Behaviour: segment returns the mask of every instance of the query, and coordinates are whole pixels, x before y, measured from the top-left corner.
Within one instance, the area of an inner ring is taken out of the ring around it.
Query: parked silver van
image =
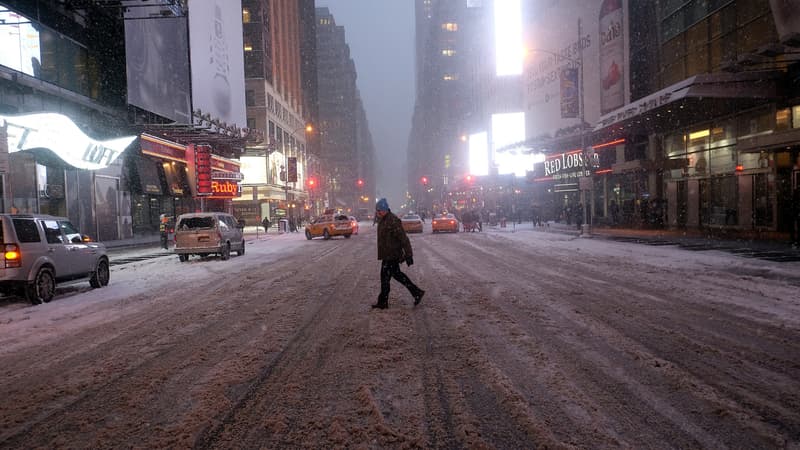
[[[87,236],[80,233],[66,218],[39,214],[0,214],[0,244],[3,248],[0,263],[0,293],[23,295],[34,305],[51,301],[54,296],[57,283],[86,279],[94,289],[108,285],[110,276],[109,261],[105,247],[102,243],[94,242]]]
[[[191,254],[203,257],[212,254],[219,254],[222,260],[226,260],[230,258],[231,251],[236,251],[238,255],[243,255],[245,251],[245,242],[243,234],[243,224],[238,222],[232,215],[220,212],[184,213],[177,218],[175,230],[175,246],[174,250],[181,262],[186,262]]]

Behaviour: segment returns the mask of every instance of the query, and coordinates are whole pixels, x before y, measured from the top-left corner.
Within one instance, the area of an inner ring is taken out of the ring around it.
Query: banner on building
[[[298,178],[297,173],[297,157],[288,157],[287,161],[288,163],[288,169],[287,174],[288,178],[287,181],[292,183],[297,182]]]
[[[562,118],[577,118],[579,115],[580,102],[579,101],[579,74],[577,68],[563,68],[560,73],[560,85],[561,115]]]

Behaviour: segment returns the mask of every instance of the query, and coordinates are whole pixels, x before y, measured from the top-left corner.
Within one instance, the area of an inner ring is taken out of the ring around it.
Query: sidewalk
[[[160,236],[157,232],[153,234],[124,239],[101,242],[107,247],[109,255],[116,259],[130,257],[136,257],[146,255],[152,257],[173,254],[174,243],[172,234],[168,240],[168,249],[161,248],[160,243]],[[278,238],[282,236],[288,236],[293,233],[281,233],[275,228],[270,228],[269,232],[265,233],[263,227],[247,226],[244,230],[244,238],[248,243],[258,241]]]
[[[787,233],[746,231],[714,230],[707,231],[697,230],[639,229],[603,226],[594,226],[586,238],[597,238],[656,244],[664,244],[673,243],[685,246],[724,249],[745,249],[769,251],[780,251],[800,255],[800,249],[792,249]],[[534,227],[531,222],[515,223],[508,222],[505,228],[494,226],[489,228],[497,231],[506,232],[521,230],[562,233],[581,237],[581,233],[576,224],[569,225],[562,223],[551,221],[540,227]]]

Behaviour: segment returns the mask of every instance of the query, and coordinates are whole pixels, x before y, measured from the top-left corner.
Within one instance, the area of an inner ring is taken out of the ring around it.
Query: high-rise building
[[[287,216],[306,217],[317,213],[319,200],[307,180],[318,176],[321,167],[314,149],[318,129],[317,118],[315,27],[313,0],[242,0],[242,9],[247,115],[248,127],[262,130],[266,140],[260,144],[248,147],[242,159],[245,175],[242,197],[235,203],[244,217],[269,218],[274,223],[276,219]],[[296,158],[296,175],[288,172],[292,158]]]
[[[345,28],[337,24],[328,8],[317,8],[317,65],[318,75],[320,156],[327,175],[321,186],[328,196],[328,206],[353,211],[364,206],[363,197],[368,198],[367,202],[374,200],[371,193],[375,191],[374,160],[374,149],[362,101],[356,83],[357,75],[354,62],[350,55],[350,50],[345,38]]]

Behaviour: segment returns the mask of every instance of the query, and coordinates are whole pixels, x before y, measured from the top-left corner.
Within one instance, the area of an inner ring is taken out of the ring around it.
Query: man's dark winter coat
[[[378,222],[377,240],[378,256],[378,260],[395,261],[403,261],[412,256],[412,249],[411,244],[402,226],[401,220],[389,210],[386,215]]]

